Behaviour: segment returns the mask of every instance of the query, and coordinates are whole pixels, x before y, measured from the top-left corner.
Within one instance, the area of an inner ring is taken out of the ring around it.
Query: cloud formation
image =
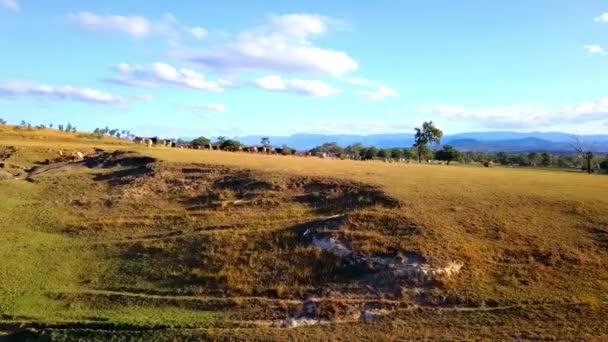
[[[152,25],[150,21],[144,17],[138,16],[103,15],[100,15],[90,12],[72,13],[68,15],[68,20],[77,27],[83,30],[95,32],[111,33],[113,32],[124,33],[135,38],[141,38],[149,35],[152,31]]]
[[[371,80],[363,77],[350,77],[345,80],[348,84],[365,88],[368,88],[368,90],[357,92],[361,97],[366,98],[372,100],[379,100],[390,97],[394,97],[398,95],[397,91],[385,85],[378,81]],[[376,88],[372,90],[370,88]]]
[[[188,29],[188,30],[193,37],[199,40],[202,40],[206,38],[208,34],[208,32],[205,28],[196,26],[198,27],[193,27]]]
[[[598,45],[585,45],[584,48],[588,53],[593,54],[605,55],[608,54],[608,52]]]
[[[303,73],[326,74],[336,76],[345,74],[358,68],[358,63],[345,52],[322,48],[314,45],[313,40],[327,33],[329,24],[331,20],[323,16],[315,14],[287,14],[289,15],[273,16],[263,25],[246,30],[240,33],[235,40],[223,45],[189,54],[186,59],[212,69],[223,71],[267,71],[281,73]]]
[[[19,3],[15,0],[0,0],[0,5],[1,5],[7,9],[15,12],[19,12],[20,10],[20,8]]]
[[[93,103],[106,104],[118,104],[127,102],[126,98],[91,88],[81,88],[68,85],[60,86],[52,86],[23,81],[9,81],[11,82],[0,83],[0,97],[15,97],[24,96],[37,97],[55,100],[70,100]]]
[[[378,100],[383,99],[389,97],[394,97],[398,95],[397,91],[393,89],[383,85],[379,85],[375,90],[367,91],[363,91],[359,92],[360,96],[361,96],[368,99],[374,100]]]
[[[184,68],[178,69],[168,64],[158,62],[148,66],[130,65],[126,63],[120,63],[112,68],[118,73],[115,77],[109,79],[110,82],[133,86],[148,87],[158,87],[164,85],[171,85],[211,92],[223,92],[225,87],[228,83],[222,80],[213,81],[206,79],[204,75],[197,72],[191,69]]]
[[[440,117],[450,119],[458,119],[470,121],[474,121],[485,127],[494,128],[523,128],[544,127],[561,124],[570,124],[591,122],[603,119],[608,115],[608,98],[603,98],[596,101],[581,102],[577,104],[564,106],[557,110],[551,110],[544,106],[536,104],[532,104],[516,105],[504,107],[490,107],[470,108],[460,105],[436,105],[419,107],[418,111],[422,113],[439,115]]]
[[[215,113],[221,113],[229,111],[226,106],[222,104],[214,103],[209,104],[193,105],[177,105],[176,107],[182,111],[188,113],[193,114],[197,117],[208,117]]]
[[[204,28],[199,26],[191,27],[181,24],[172,13],[166,13],[159,19],[151,19],[141,16],[104,15],[85,11],[83,12],[67,14],[67,21],[75,27],[83,31],[101,33],[114,33],[125,34],[133,38],[143,38],[155,35],[167,38],[172,43],[179,42],[183,35],[187,35],[199,40],[205,39],[209,32]]]
[[[606,13],[603,13],[599,16],[594,19],[597,22],[608,23],[608,12],[604,12]]]
[[[339,89],[334,88],[326,83],[318,80],[289,79],[276,75],[264,76],[253,81],[253,84],[258,88],[270,91],[281,92],[286,92],[301,95],[320,97],[332,96],[341,92]]]

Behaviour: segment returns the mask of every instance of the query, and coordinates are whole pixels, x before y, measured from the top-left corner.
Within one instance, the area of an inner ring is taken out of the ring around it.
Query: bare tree
[[[571,146],[578,156],[584,160],[586,169],[588,174],[592,174],[592,163],[594,158],[594,154],[592,150],[592,147],[587,144],[583,142],[580,136],[575,136],[570,144]]]

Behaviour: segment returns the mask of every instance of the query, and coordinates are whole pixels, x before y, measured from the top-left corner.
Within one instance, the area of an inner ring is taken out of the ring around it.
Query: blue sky
[[[602,1],[539,0],[477,1],[426,0],[334,1],[146,1],[0,0],[0,117],[13,123],[25,120],[34,124],[71,123],[84,131],[106,126],[165,136],[270,134],[286,135],[298,132],[369,134],[410,131],[424,120],[433,120],[447,133],[487,130],[562,131],[579,134],[608,133],[608,3]]]

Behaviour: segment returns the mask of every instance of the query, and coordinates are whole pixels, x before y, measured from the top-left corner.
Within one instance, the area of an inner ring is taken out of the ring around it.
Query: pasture
[[[68,163],[23,180],[0,181],[0,332],[14,337],[64,339],[137,339],[292,340],[415,339],[545,338],[550,339],[605,338],[608,334],[603,318],[608,312],[608,176],[559,171],[354,161],[138,146],[107,138],[101,140],[69,133],[14,131],[0,127],[0,145],[18,148],[4,163],[29,168],[60,150],[85,152],[90,157],[81,162]],[[420,277],[420,264],[435,273],[453,262],[463,266],[455,274]],[[285,319],[305,316],[316,324],[292,328],[285,327]],[[320,246],[328,240],[348,250],[348,259]],[[315,305],[310,316],[304,308],[311,300]],[[406,277],[397,272],[403,265],[410,267]],[[361,319],[360,312],[377,315],[374,319]],[[403,260],[386,266],[384,260]]]

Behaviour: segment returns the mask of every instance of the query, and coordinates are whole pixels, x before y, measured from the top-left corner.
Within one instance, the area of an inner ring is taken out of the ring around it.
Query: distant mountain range
[[[443,136],[442,145],[451,145],[458,149],[466,151],[481,151],[494,152],[498,151],[515,152],[539,152],[544,151],[548,152],[561,153],[572,151],[571,145],[576,136],[571,134],[559,132],[524,132],[496,131],[492,132],[478,132],[462,133]],[[367,146],[375,146],[380,148],[403,147],[411,147],[414,141],[414,135],[409,133],[393,134],[353,135],[344,134],[334,135],[300,133],[288,136],[270,136],[271,143],[275,146],[286,145],[301,150],[309,149],[327,142],[335,142],[341,146],[346,146],[351,144],[360,143]],[[608,134],[604,135],[580,135],[579,139],[596,152],[603,153],[608,152]],[[263,136],[259,135],[232,137],[246,145],[258,145]]]

